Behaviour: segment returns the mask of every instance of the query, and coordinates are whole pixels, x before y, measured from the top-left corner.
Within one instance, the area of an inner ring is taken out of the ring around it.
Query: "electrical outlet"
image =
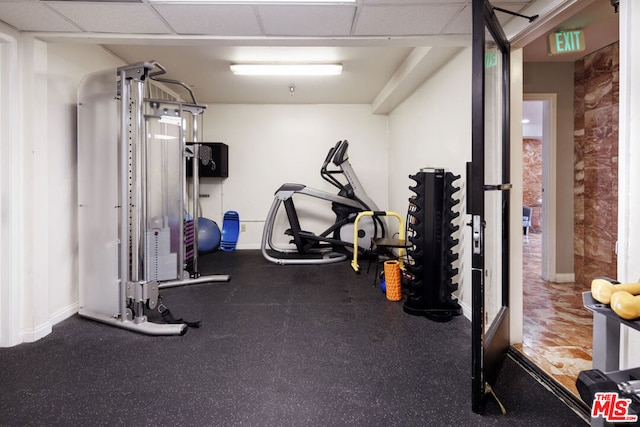
[[[246,232],[246,224],[241,224],[241,232]]]

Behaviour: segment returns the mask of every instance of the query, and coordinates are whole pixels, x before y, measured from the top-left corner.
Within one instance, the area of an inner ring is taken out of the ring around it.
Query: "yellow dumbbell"
[[[591,288],[591,292],[594,299],[603,304],[610,304],[612,294],[619,291],[624,291],[629,293],[632,295],[640,295],[640,282],[628,284],[613,284],[606,279],[599,278],[592,280]]]
[[[622,318],[626,320],[633,320],[640,317],[640,296],[635,296],[628,292],[624,291],[616,291],[611,296],[611,309]]]

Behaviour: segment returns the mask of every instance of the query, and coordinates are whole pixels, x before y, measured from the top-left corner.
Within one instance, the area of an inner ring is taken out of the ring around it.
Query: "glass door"
[[[509,249],[508,245],[509,175],[509,45],[494,12],[489,0],[473,0],[472,162],[468,166],[468,212],[471,216],[471,222],[473,241],[472,260],[472,405],[474,412],[483,413],[489,384],[494,383],[509,345],[508,284]]]

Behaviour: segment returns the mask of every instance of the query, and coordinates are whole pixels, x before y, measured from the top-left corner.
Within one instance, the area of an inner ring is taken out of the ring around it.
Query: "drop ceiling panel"
[[[365,36],[387,35],[391,36],[414,35],[436,35],[441,33],[447,24],[460,9],[458,3],[450,6],[435,5],[431,6],[378,6],[364,7],[359,16],[354,31],[354,35]]]
[[[471,5],[467,5],[458,13],[455,16],[451,21],[445,28],[443,34],[451,35],[456,34],[471,34],[472,28],[472,9]]]
[[[471,24],[471,0],[357,0],[356,4],[324,3],[309,5],[285,2],[267,5],[248,2],[243,4],[154,4],[147,0],[0,0],[0,20],[22,31],[31,31],[46,41],[66,43],[109,43],[108,48],[127,63],[154,59],[166,66],[170,77],[192,85],[198,100],[205,102],[240,103],[368,103],[376,99],[414,47],[465,46],[470,42]],[[229,63],[243,61],[255,62],[272,61],[279,60],[337,61],[345,65],[343,74],[332,79],[298,78],[240,78],[229,73]],[[396,86],[395,92],[384,95],[388,110],[427,77],[434,58],[430,57],[420,69]],[[493,5],[521,13],[534,3],[555,3],[575,0],[492,0]],[[502,23],[512,20],[526,21],[500,12],[495,12]],[[288,85],[296,84],[295,94],[291,96]],[[610,0],[597,0],[610,8]]]
[[[471,4],[471,0],[363,0],[360,2],[366,6],[371,5],[393,5],[397,6],[412,5],[421,4],[423,5],[428,4],[451,5],[456,5],[460,6],[462,5]],[[523,0],[526,1],[531,1],[529,0]]]
[[[259,6],[258,10],[263,26],[266,35],[275,36],[281,35],[292,36],[350,36],[351,28],[356,9],[356,6],[312,6],[296,5],[294,6]]]
[[[157,10],[178,34],[201,34],[231,36],[258,36],[262,34],[253,6],[249,5],[199,5],[195,4],[177,5],[168,4],[153,6]]]
[[[77,32],[81,30],[45,4],[34,2],[13,1],[13,2],[2,1],[0,4],[0,20],[22,31],[72,32]]]
[[[160,17],[145,5],[141,4],[87,3],[78,3],[73,1],[47,3],[54,9],[84,30],[90,32],[148,34],[158,34],[173,32],[162,21]]]

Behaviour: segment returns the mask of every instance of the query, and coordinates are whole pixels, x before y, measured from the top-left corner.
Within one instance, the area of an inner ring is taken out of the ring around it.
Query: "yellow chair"
[[[377,258],[379,254],[378,248],[395,248],[399,250],[398,257],[401,269],[404,270],[403,260],[404,251],[413,245],[405,240],[405,233],[404,222],[402,218],[398,213],[387,211],[363,211],[358,214],[354,222],[354,243],[353,258],[351,265],[356,273],[360,273],[360,268],[358,262],[358,223],[361,218],[367,216],[393,216],[397,218],[399,222],[399,239],[382,237],[372,239],[372,250],[375,250],[376,254],[376,268],[377,266]]]

